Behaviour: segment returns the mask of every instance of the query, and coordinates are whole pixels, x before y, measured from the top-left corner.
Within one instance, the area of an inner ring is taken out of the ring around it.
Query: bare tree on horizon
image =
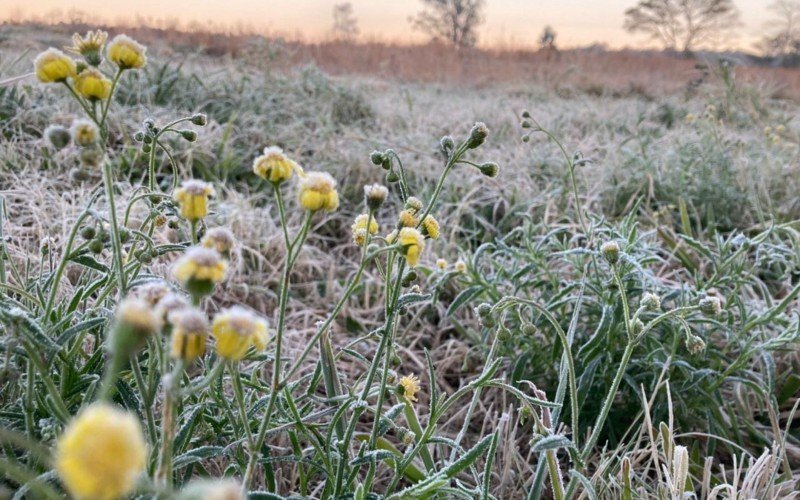
[[[335,38],[342,39],[350,41],[357,37],[360,32],[357,19],[354,14],[353,5],[349,2],[342,2],[334,5],[333,10],[333,24],[332,31]]]
[[[444,40],[460,48],[473,47],[477,42],[477,28],[483,21],[483,9],[485,4],[485,0],[421,0],[425,8],[415,17],[410,18],[413,27],[428,34],[434,39]]]
[[[758,46],[766,56],[782,58],[800,54],[800,0],[775,0],[769,5],[769,9],[776,16],[768,22],[768,32]]]
[[[637,5],[626,10],[624,28],[631,33],[639,32],[647,34],[653,39],[660,41],[666,48],[689,53],[702,46],[716,43],[730,35],[735,35],[734,30],[741,25],[739,18],[739,12],[732,0],[640,0]]]

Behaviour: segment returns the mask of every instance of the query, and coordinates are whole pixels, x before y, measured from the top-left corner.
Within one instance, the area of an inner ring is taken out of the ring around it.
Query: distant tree
[[[357,19],[354,14],[353,5],[349,2],[344,2],[333,5],[333,25],[332,32],[336,38],[351,40],[358,36],[360,32]]]
[[[781,58],[800,54],[800,0],[775,0],[768,9],[776,15],[768,24],[768,32],[760,44],[762,51],[769,56]]]
[[[689,52],[701,46],[716,42],[725,36],[730,34],[740,25],[739,12],[732,0],[640,0],[636,6],[626,10],[624,28],[630,32],[639,32],[648,34],[654,39],[658,40],[667,48]]]
[[[548,25],[544,28],[541,36],[539,41],[541,49],[545,50],[556,49],[555,40],[557,35],[551,26]]]
[[[474,46],[477,42],[477,28],[483,20],[482,12],[484,7],[484,0],[421,0],[424,5],[424,9],[410,20],[415,28],[429,35],[434,39],[444,40],[460,48]]]

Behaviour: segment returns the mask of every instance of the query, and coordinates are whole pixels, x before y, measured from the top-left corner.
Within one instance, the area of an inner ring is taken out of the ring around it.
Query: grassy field
[[[125,409],[144,430],[146,458],[134,486],[145,497],[212,498],[210,488],[235,495],[241,485],[254,497],[389,498],[684,498],[796,498],[800,473],[800,431],[794,415],[800,400],[800,301],[800,163],[797,71],[736,67],[723,61],[694,61],[629,53],[565,53],[557,61],[515,52],[456,54],[444,48],[330,44],[307,46],[252,39],[210,39],[172,33],[161,40],[189,40],[166,45],[145,29],[131,34],[149,45],[146,67],[123,71],[97,141],[106,155],[99,163],[86,153],[99,145],[54,147],[44,129],[70,125],[86,112],[61,84],[40,84],[31,73],[33,57],[48,47],[69,45],[67,28],[0,26],[0,253],[0,282],[2,487],[19,498],[45,498],[76,490],[63,470],[64,437],[99,400]],[[208,228],[228,228],[235,238],[225,279],[196,301],[203,318],[215,318],[207,353],[199,360],[168,357],[179,323],[146,340],[144,348],[119,354],[126,296],[142,295],[143,285],[157,283],[191,299],[192,287],[171,277],[175,262]],[[306,171],[326,171],[337,181],[338,210],[302,210],[294,193],[307,182],[299,175],[277,188],[253,173],[253,161],[268,146],[278,146]],[[242,359],[226,359],[217,320],[224,309],[238,304],[267,320],[270,340],[265,350],[255,343]],[[404,243],[382,238],[397,227],[410,193],[439,221],[439,238],[427,238],[418,264]],[[172,200],[175,186],[190,178],[206,181],[216,190],[209,212],[193,224]],[[364,208],[364,185],[387,184],[391,195],[374,214],[381,231],[363,236],[377,247],[354,245],[351,224]],[[179,133],[161,135],[156,149],[136,136],[198,112],[208,117],[174,127]],[[476,133],[475,121],[489,128],[485,143],[467,148]],[[417,395],[398,383],[409,374],[421,379]],[[497,162],[499,175],[485,176],[476,166]],[[225,477],[235,482],[211,485],[198,480]],[[107,60],[100,67],[112,76],[116,67]]]

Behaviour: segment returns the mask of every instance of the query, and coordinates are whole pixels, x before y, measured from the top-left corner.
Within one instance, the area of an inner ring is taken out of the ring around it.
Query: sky
[[[0,20],[47,16],[57,11],[65,14],[73,9],[88,13],[92,17],[113,24],[122,20],[127,24],[138,17],[161,20],[178,19],[184,24],[195,22],[216,27],[241,26],[254,30],[312,41],[323,38],[330,32],[333,6],[343,0],[130,0],[123,2],[111,0],[0,0]],[[624,11],[635,4],[635,0],[486,0],[485,22],[480,31],[480,45],[502,45],[525,46],[534,45],[544,26],[551,24],[558,34],[557,42],[561,47],[581,46],[603,41],[612,48],[653,46],[645,36],[629,34],[623,30]],[[363,37],[396,41],[423,41],[425,36],[412,30],[408,19],[421,9],[420,0],[350,0]],[[749,49],[761,35],[765,24],[770,17],[767,7],[771,0],[735,0],[744,25],[736,44],[740,48]]]

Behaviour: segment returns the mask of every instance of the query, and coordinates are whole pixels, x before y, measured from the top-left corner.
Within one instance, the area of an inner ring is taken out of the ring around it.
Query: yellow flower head
[[[339,203],[339,198],[336,189],[336,182],[330,174],[322,172],[310,172],[301,179],[299,187],[299,204],[306,210],[314,212],[323,209],[329,212],[335,211],[338,207]]]
[[[424,237],[416,228],[405,227],[399,230],[397,238],[398,243],[402,246],[402,251],[405,255],[407,261],[410,266],[415,266],[418,264],[420,256],[424,248]]]
[[[421,231],[423,235],[430,238],[434,240],[438,239],[440,234],[440,229],[438,221],[431,215],[427,215],[422,222]]]
[[[216,341],[216,350],[219,355],[229,360],[239,360],[243,358],[250,346],[254,346],[259,352],[266,348],[268,341],[267,326],[266,321],[253,313],[239,306],[233,306],[217,314],[213,321],[212,328],[212,334]]]
[[[400,388],[404,397],[409,401],[417,401],[416,394],[421,390],[420,384],[420,380],[414,375],[408,375],[401,378],[399,382]]]
[[[442,258],[436,260],[436,267],[440,270],[445,270],[447,266],[447,261],[444,259],[440,259]]]
[[[147,61],[146,54],[146,48],[131,38],[123,34],[119,34],[108,44],[107,51],[107,58],[122,70],[138,68],[144,67]]]
[[[174,200],[179,204],[181,216],[190,221],[196,221],[205,217],[208,213],[208,198],[215,195],[215,190],[211,184],[197,180],[189,180],[183,182],[180,188],[176,189],[173,195]]]
[[[36,76],[42,83],[65,82],[67,78],[76,76],[76,64],[74,60],[59,50],[54,48],[50,48],[36,56],[34,61],[34,65]]]
[[[130,494],[134,487],[136,479],[145,469],[147,453],[145,442],[140,424],[134,415],[105,403],[96,403],[86,409],[70,422],[57,442],[55,453],[55,468],[62,482],[74,498],[111,500]]]
[[[235,239],[231,231],[223,227],[215,227],[206,232],[201,241],[201,245],[207,248],[215,249],[218,253],[224,257],[228,257],[235,244]]]
[[[257,175],[270,182],[277,184],[281,183],[290,179],[294,171],[300,168],[298,164],[286,156],[281,148],[272,146],[265,148],[263,154],[255,159],[253,165],[253,170]]]
[[[110,95],[112,82],[95,68],[86,68],[74,77],[74,87],[77,93],[83,97],[91,101],[106,100]]]
[[[373,184],[364,186],[365,200],[368,207],[369,208],[374,211],[379,209],[388,196],[388,188],[379,184]]]
[[[190,362],[200,357],[205,353],[206,341],[209,329],[209,324],[205,314],[196,309],[186,308],[169,314],[168,318],[172,327],[171,350],[170,354],[173,359],[181,359],[186,362]]]
[[[374,235],[378,232],[379,228],[378,224],[374,217],[370,218],[369,214],[360,214],[355,220],[351,227],[354,243],[359,247],[365,244],[367,236],[367,232],[372,235]],[[369,228],[366,227],[369,222]]]
[[[418,221],[414,211],[410,209],[405,209],[400,212],[398,222],[400,227],[417,227]]]
[[[100,64],[101,60],[101,55],[108,36],[107,32],[99,30],[95,31],[88,31],[84,37],[76,33],[72,36],[73,45],[65,48],[68,52],[83,56],[89,64],[96,66]]]
[[[454,267],[457,272],[462,273],[466,272],[467,267],[465,262],[461,260],[459,260],[455,263]]]
[[[204,295],[210,293],[213,289],[214,284],[221,282],[225,277],[227,269],[227,264],[216,250],[203,247],[192,247],[180,258],[176,261],[172,269],[173,276],[193,295]]]
[[[73,122],[70,130],[74,143],[81,147],[89,147],[97,143],[99,136],[99,129],[95,123],[86,119],[78,119]]]

